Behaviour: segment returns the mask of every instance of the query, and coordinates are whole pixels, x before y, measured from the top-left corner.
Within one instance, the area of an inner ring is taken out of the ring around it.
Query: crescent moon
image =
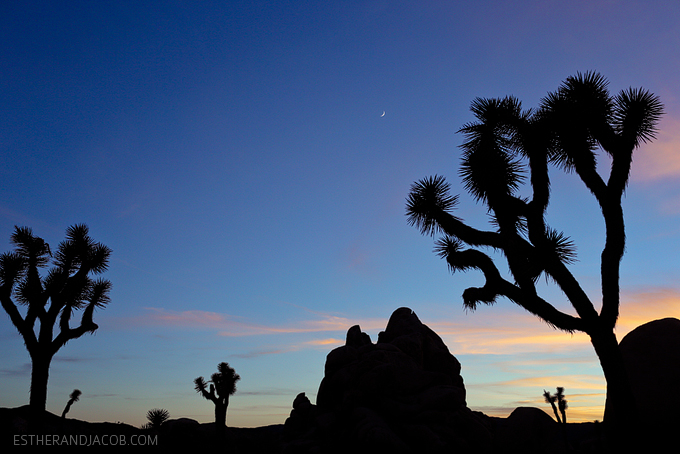
[[[385,115],[385,111],[384,110],[381,116],[382,117],[386,116]]]

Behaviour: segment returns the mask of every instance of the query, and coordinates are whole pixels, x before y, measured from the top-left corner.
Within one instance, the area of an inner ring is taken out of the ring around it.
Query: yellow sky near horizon
[[[515,351],[523,346],[540,345],[564,345],[567,340],[571,343],[589,344],[587,335],[579,332],[572,334],[553,329],[519,307],[497,311],[491,308],[482,315],[469,313],[464,322],[453,322],[446,320],[421,320],[441,336],[453,341],[459,347],[458,354],[481,353],[505,353]],[[359,319],[315,312],[316,317],[275,325],[254,324],[241,317],[234,317],[228,314],[196,310],[174,311],[161,308],[146,308],[146,313],[126,322],[125,326],[132,326],[138,323],[172,326],[179,328],[216,330],[220,336],[232,337],[275,334],[346,332],[352,325],[359,325],[363,331],[378,331],[385,328],[388,318]],[[620,315],[616,329],[619,340],[630,331],[641,324],[657,319],[668,317],[680,317],[680,291],[669,288],[651,288],[632,292],[622,291]],[[331,345],[345,340],[343,339],[327,338],[310,341],[313,345]]]

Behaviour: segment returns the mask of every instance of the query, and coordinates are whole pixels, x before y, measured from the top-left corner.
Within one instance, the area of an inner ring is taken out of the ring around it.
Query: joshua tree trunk
[[[226,416],[227,408],[228,404],[219,402],[220,403],[215,403],[215,423],[218,427],[222,427],[226,426]]]
[[[30,389],[30,407],[33,413],[40,416],[46,410],[47,390],[50,364],[53,356],[43,353],[37,353],[32,356],[32,369]]]
[[[224,437],[226,432],[226,418],[228,403],[228,397],[225,399],[218,398],[214,403],[215,405],[215,433],[218,438]]]
[[[635,399],[615,333],[603,329],[590,335],[592,344],[600,361],[607,384],[607,390],[604,419],[608,431],[615,442],[623,445],[639,441],[637,432],[639,416]]]
[[[551,405],[556,418],[557,422],[560,423],[562,422],[559,415],[557,408],[554,402],[550,402]]]
[[[69,399],[65,408],[62,413],[62,418],[66,418],[66,415],[70,410],[72,403],[71,399],[70,401]]]

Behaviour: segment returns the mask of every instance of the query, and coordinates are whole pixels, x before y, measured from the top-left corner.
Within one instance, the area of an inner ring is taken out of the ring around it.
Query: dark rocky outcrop
[[[464,382],[460,374],[461,366],[437,334],[421,322],[413,311],[407,308],[400,308],[393,313],[384,332],[380,332],[377,343],[373,344],[366,333],[362,333],[359,326],[352,326],[347,333],[346,344],[331,351],[327,357],[324,377],[319,388],[316,405],[312,405],[302,394],[298,396],[284,430],[284,438],[288,443],[286,452],[393,452],[398,453],[421,452],[490,452],[493,437],[487,426],[487,419],[483,414],[474,412],[467,407]]]
[[[645,438],[664,440],[674,434],[680,424],[680,395],[677,391],[677,387],[680,382],[680,321],[676,318],[665,318],[641,325],[626,335],[619,343],[640,415],[641,427]]]
[[[564,434],[559,424],[544,411],[534,407],[518,407],[497,427],[496,434],[497,438],[503,441],[502,445],[509,452],[536,453],[559,453],[568,452]]]

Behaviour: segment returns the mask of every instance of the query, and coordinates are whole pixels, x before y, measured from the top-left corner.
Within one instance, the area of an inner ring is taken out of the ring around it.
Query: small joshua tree
[[[149,422],[142,426],[142,429],[152,430],[160,428],[163,423],[169,419],[169,412],[164,409],[155,408],[148,411],[146,417]]]
[[[212,374],[210,382],[206,382],[202,376],[194,379],[195,390],[206,399],[212,401],[215,406],[215,422],[217,430],[223,429],[226,425],[226,418],[227,408],[229,404],[229,397],[236,392],[236,382],[240,380],[240,376],[236,374],[234,369],[230,367],[228,363],[222,361],[217,367],[219,372]],[[207,383],[210,383],[209,389]]]
[[[557,391],[555,395],[551,395],[550,392],[544,391],[543,395],[546,403],[550,403],[558,423],[566,424],[566,409],[568,408],[567,401],[564,395],[564,387],[557,387],[556,389]],[[558,408],[562,416],[561,419],[558,412]],[[555,402],[558,402],[556,407]]]
[[[551,395],[551,393],[547,391],[544,390],[544,394],[543,395],[545,399],[545,402],[551,404],[551,406],[555,415],[557,422],[560,423],[561,421],[558,411],[557,406],[556,407],[555,403],[557,400],[557,396]]]
[[[74,389],[72,393],[69,396],[69,401],[68,401],[66,406],[63,411],[62,416],[62,418],[65,418],[67,413],[69,412],[71,405],[75,402],[79,401],[79,398],[82,393],[79,389]]]
[[[568,408],[567,401],[564,395],[564,388],[562,387],[557,387],[557,391],[556,395],[558,403],[558,407],[562,416],[562,423],[566,424],[567,420],[566,417],[566,409]]]

